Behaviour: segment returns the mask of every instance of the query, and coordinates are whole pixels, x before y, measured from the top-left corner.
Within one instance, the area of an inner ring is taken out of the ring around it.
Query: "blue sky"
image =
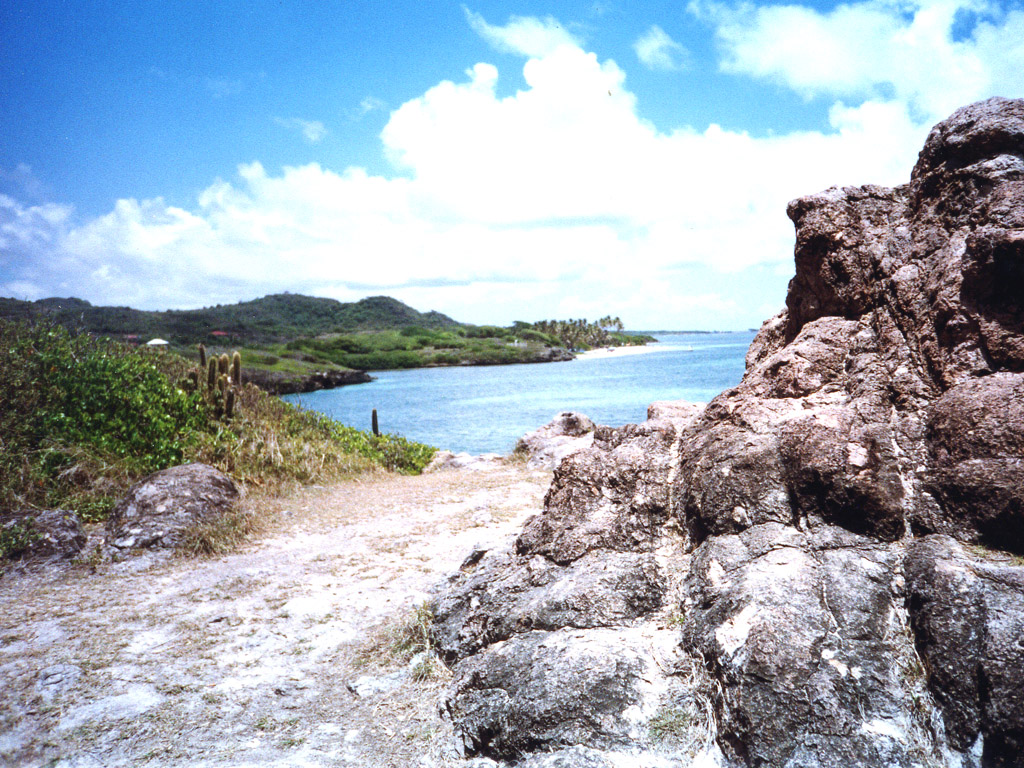
[[[380,293],[476,323],[615,314],[633,328],[751,328],[781,308],[792,269],[792,226],[784,215],[787,200],[838,184],[905,183],[929,127],[960,105],[993,95],[1024,97],[1024,3],[965,0],[831,3],[669,2],[323,2],[245,0],[206,3],[5,1],[0,12],[0,295],[21,298],[74,295],[96,302],[162,310],[228,303],[286,290],[347,300]]]

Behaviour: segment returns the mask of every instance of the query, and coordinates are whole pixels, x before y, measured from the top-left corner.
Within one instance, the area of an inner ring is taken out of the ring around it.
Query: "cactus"
[[[221,374],[218,378],[217,384],[218,392],[223,395],[228,389],[228,378],[226,374]]]
[[[239,352],[235,351],[232,356],[231,363],[231,383],[235,386],[241,386],[241,357]]]
[[[233,417],[233,413],[235,402],[235,389],[228,389],[225,400],[224,417],[229,420]]]
[[[226,376],[229,372],[230,363],[230,359],[226,353],[222,353],[219,358],[219,373]]]
[[[201,342],[198,346],[199,362],[199,366],[201,370],[206,368],[207,364],[207,357],[205,345]]]
[[[216,387],[216,383],[218,370],[218,363],[216,357],[210,357],[208,362],[207,377],[207,387],[211,392]]]
[[[186,392],[191,393],[197,391],[199,387],[199,372],[196,370],[190,370],[187,375],[186,379],[183,383],[183,388]]]

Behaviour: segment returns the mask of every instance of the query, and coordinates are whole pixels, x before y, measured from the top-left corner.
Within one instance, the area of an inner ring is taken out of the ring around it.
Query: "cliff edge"
[[[1024,367],[1024,101],[996,98],[962,108],[931,131],[907,186],[838,188],[795,200],[787,210],[796,227],[795,271],[783,312],[766,322],[749,350],[745,378],[699,411],[657,414],[641,425],[596,429],[593,446],[568,457],[558,467],[542,513],[529,520],[511,549],[474,552],[434,603],[436,644],[455,672],[445,704],[463,755],[523,766],[807,766],[1024,766]]]

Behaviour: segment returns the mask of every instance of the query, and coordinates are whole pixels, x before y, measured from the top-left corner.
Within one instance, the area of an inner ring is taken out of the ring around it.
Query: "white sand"
[[[672,345],[666,345],[655,343],[641,346],[627,346],[611,348],[598,348],[583,352],[577,354],[577,359],[583,360],[600,359],[612,357],[620,357],[662,352],[666,352],[674,350],[679,351],[680,347]]]

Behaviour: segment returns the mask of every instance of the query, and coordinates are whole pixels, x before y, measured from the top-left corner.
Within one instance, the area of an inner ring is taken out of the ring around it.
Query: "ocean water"
[[[522,365],[441,368],[375,372],[373,382],[283,398],[306,408],[321,412],[341,422],[362,429],[371,429],[371,411],[376,408],[381,430],[456,452],[508,454],[520,436],[550,421],[557,413],[567,410],[582,412],[598,423],[613,426],[644,421],[648,404],[657,400],[686,400],[703,403],[740,381],[744,370],[744,358],[754,332],[658,335],[651,352],[578,358],[569,362]]]

